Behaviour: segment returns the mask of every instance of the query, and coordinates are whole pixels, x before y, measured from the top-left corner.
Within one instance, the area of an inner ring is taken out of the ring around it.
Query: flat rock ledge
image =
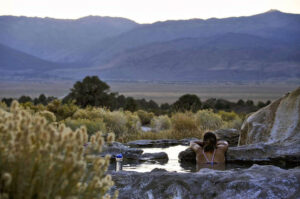
[[[112,189],[112,191],[118,189],[121,194],[119,196],[120,199],[153,199],[177,198],[188,199],[229,198],[236,199],[245,198],[252,199],[260,198],[264,199],[279,198],[300,198],[300,167],[287,170],[274,166],[269,165],[265,166],[254,165],[247,169],[235,169],[223,171],[219,171],[208,169],[202,169],[197,173],[182,173],[159,171],[155,170],[151,172],[143,173],[123,171],[119,172],[110,172],[115,183],[115,185]]]
[[[127,145],[130,147],[143,148],[160,147],[166,147],[180,145],[189,145],[190,141],[195,140],[199,140],[196,138],[189,138],[187,139],[178,140],[174,139],[169,139],[151,140],[137,140],[129,142],[125,145]]]

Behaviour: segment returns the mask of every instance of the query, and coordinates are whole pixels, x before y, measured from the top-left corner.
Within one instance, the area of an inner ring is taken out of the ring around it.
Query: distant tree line
[[[102,81],[96,76],[87,76],[81,81],[76,82],[70,92],[62,101],[64,104],[72,102],[81,107],[84,108],[88,106],[97,106],[106,107],[112,110],[121,109],[131,111],[143,110],[157,114],[169,114],[173,112],[178,112],[190,111],[195,112],[201,109],[212,109],[216,111],[222,110],[229,111],[234,111],[238,113],[249,113],[257,110],[271,103],[270,101],[264,102],[260,101],[256,104],[251,100],[245,101],[241,99],[236,102],[231,102],[227,100],[212,98],[202,101],[200,99],[197,95],[191,94],[186,94],[180,97],[177,101],[172,104],[166,103],[159,105],[154,100],[136,99],[130,97],[126,97],[110,91],[109,85]],[[30,102],[36,105],[40,104],[45,105],[57,98],[53,97],[47,97],[43,94],[36,98],[32,98],[28,96],[22,96],[17,100],[21,103],[25,103]],[[9,106],[14,98],[4,98],[1,100]]]

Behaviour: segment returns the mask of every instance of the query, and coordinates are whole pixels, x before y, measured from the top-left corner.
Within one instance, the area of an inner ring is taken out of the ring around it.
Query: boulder
[[[290,143],[300,143],[300,87],[292,92],[287,94],[283,97],[275,101],[269,105],[259,110],[248,117],[244,122],[241,129],[241,133],[239,141],[239,145],[243,145],[261,143],[282,143],[286,145]]]
[[[229,144],[230,147],[237,146],[238,144],[240,133],[240,131],[236,129],[220,129],[214,132],[217,136],[219,140],[226,140]]]
[[[110,190],[113,191],[118,189],[121,194],[119,196],[120,199],[138,199],[143,198],[148,199],[153,198],[157,199],[174,198],[196,199],[209,198],[230,198],[235,199],[246,198],[250,199],[263,198],[300,198],[300,167],[287,170],[274,166],[261,166],[255,165],[247,169],[235,169],[223,171],[219,171],[208,169],[202,169],[197,173],[187,173],[165,172],[164,171],[143,173],[122,171],[120,172],[110,172],[115,183],[115,186]]]

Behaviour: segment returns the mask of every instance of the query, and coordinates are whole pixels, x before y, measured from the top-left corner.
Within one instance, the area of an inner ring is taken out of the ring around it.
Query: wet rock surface
[[[167,153],[163,152],[158,152],[160,153],[143,153],[139,158],[139,160],[143,161],[156,160],[168,160],[168,156]]]
[[[235,169],[223,171],[219,171],[208,169],[202,169],[197,173],[182,173],[159,171],[154,170],[154,171],[145,173],[131,172],[127,172],[123,171],[119,172],[111,172],[115,185],[112,190],[118,189],[121,194],[119,196],[120,199],[141,199],[139,198],[147,199],[156,198],[154,199],[177,198],[191,199],[214,198],[269,198],[300,198],[300,169],[299,167],[287,170],[274,166],[263,166],[255,165],[247,169]]]
[[[240,134],[240,131],[236,129],[220,129],[214,132],[217,136],[219,140],[226,140],[229,144],[230,147],[233,147],[238,145],[239,138]]]
[[[135,160],[139,159],[139,158],[143,152],[143,150],[135,148],[131,148],[122,144],[123,143],[115,142],[110,145],[107,145],[103,147],[103,152],[100,154],[103,156],[107,155],[105,154],[111,155],[111,159],[114,160],[115,156],[118,154],[122,153],[124,158],[124,159],[128,159]]]

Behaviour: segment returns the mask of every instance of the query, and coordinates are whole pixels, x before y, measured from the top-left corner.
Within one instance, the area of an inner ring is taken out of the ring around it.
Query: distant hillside
[[[37,72],[30,77],[40,74],[38,68],[47,68],[47,75],[57,78],[79,79],[87,75],[98,75],[105,80],[178,81],[206,81],[221,82],[225,81],[240,82],[267,81],[295,81],[300,83],[300,15],[284,13],[276,10],[248,17],[234,17],[222,19],[211,19],[205,20],[197,19],[159,22],[151,24],[138,24],[128,19],[104,17],[87,17],[76,20],[62,20],[46,18],[35,18],[4,16],[0,16],[0,41],[5,45],[42,59],[52,61],[47,64],[26,64],[16,65],[14,59],[9,59],[4,57],[5,67],[13,67],[22,66],[24,71],[30,70]]]
[[[221,19],[212,19],[204,20],[198,19],[160,22],[140,26],[113,38],[107,39],[95,44],[82,54],[84,57],[80,60],[92,60],[95,66],[99,66],[113,59],[116,59],[116,55],[124,53],[129,49],[140,47],[153,43],[169,41],[185,38],[197,38],[205,40],[206,38],[229,33],[240,33],[258,36],[263,38],[284,41],[292,45],[296,44],[300,47],[300,15],[283,13],[278,11],[274,11],[248,17],[236,17]]]
[[[0,74],[1,72],[0,80],[19,80],[34,79],[38,79],[43,80],[44,78],[48,79],[49,78],[56,78],[56,76],[50,74],[53,70],[61,68],[67,68],[70,66],[67,64],[55,63],[41,59],[31,55],[25,53],[0,44]],[[71,66],[74,67],[74,65]]]
[[[69,53],[78,49],[83,49],[101,41],[102,40],[130,30],[139,25],[129,19],[120,18],[90,16],[74,20],[69,20],[46,18],[19,17],[9,16],[0,16],[0,43],[25,52],[44,59],[61,62],[74,62],[73,58],[68,56]],[[76,53],[72,55],[76,56]]]
[[[221,36],[212,37],[204,40],[195,38],[175,40],[163,43],[158,43],[140,47],[122,54],[108,64],[106,69],[102,70],[100,76],[106,79],[141,80],[157,80],[174,81],[178,80],[187,81],[251,81],[280,80],[300,78],[300,48],[296,47],[292,47],[287,43],[274,40],[270,40],[255,36],[244,34],[228,33]]]

